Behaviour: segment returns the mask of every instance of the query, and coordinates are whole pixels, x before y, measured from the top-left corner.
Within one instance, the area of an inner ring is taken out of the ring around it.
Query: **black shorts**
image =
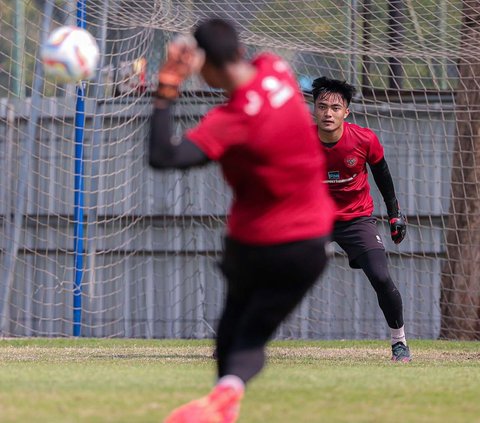
[[[220,352],[233,348],[241,349],[265,344],[278,326],[301,301],[307,292],[319,278],[328,260],[326,248],[330,241],[330,236],[270,246],[253,246],[243,244],[226,237],[224,257],[220,266],[227,280],[227,291],[226,304],[221,318],[217,335],[217,346]]]
[[[350,267],[357,269],[361,267],[356,263],[355,259],[367,251],[377,249],[386,250],[376,224],[377,219],[370,216],[368,217],[361,217],[348,221],[337,221],[334,226],[333,239],[347,254],[349,261]]]

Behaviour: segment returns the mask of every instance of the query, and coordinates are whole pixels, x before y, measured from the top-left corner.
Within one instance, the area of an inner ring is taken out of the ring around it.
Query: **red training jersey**
[[[320,142],[327,161],[327,170],[325,174],[324,182],[328,185],[330,193],[337,206],[337,220],[346,221],[359,217],[373,215],[374,205],[370,192],[370,188],[368,180],[367,163],[373,165],[379,162],[384,156],[384,150],[375,133],[370,129],[361,127],[344,121],[344,128],[342,136],[335,145],[329,147]]]
[[[288,64],[277,56],[265,53],[258,56],[252,63],[258,69],[254,78],[234,91],[226,103],[211,110],[196,127],[187,132],[187,138],[196,144],[210,159],[219,161],[225,178],[233,190],[234,197],[228,220],[228,235],[241,242],[256,245],[267,245],[319,237],[329,234],[333,226],[334,204],[328,194],[328,188],[322,183],[325,170],[324,161],[313,126],[313,121]]]

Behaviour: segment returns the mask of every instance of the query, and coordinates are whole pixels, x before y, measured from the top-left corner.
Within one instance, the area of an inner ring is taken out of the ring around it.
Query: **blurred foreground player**
[[[379,304],[390,329],[393,361],[408,362],[411,358],[405,335],[404,326],[402,298],[389,273],[385,248],[376,225],[376,219],[372,215],[374,206],[370,191],[367,168],[368,164],[378,188],[384,199],[388,215],[392,241],[396,244],[400,243],[406,235],[406,219],[399,207],[391,174],[384,156],[384,150],[375,133],[371,130],[344,121],[350,112],[349,105],[355,91],[354,87],[344,81],[321,77],[313,81],[314,116],[317,124],[317,133],[326,158],[327,168],[324,178],[337,207],[337,218],[333,233],[333,240],[347,253],[350,265],[353,269],[362,269],[376,292]]]
[[[154,169],[186,168],[203,164],[211,160],[219,162],[226,180],[233,190],[234,198],[229,215],[224,254],[221,267],[227,282],[226,302],[219,323],[216,342],[218,379],[216,385],[208,395],[176,409],[165,419],[166,423],[234,423],[237,419],[245,384],[262,370],[265,360],[265,345],[280,324],[299,303],[321,274],[327,262],[325,249],[333,224],[334,206],[322,181],[325,171],[323,159],[313,128],[313,122],[287,63],[273,54],[262,53],[251,62],[245,59],[235,29],[228,21],[212,19],[201,23],[195,28],[194,39],[184,38],[169,44],[167,61],[159,71],[159,83],[152,117],[149,150],[149,163]],[[176,98],[181,81],[197,71],[211,87],[223,89],[229,99],[226,103],[211,110],[196,127],[180,137],[173,137],[170,125],[172,101]]]

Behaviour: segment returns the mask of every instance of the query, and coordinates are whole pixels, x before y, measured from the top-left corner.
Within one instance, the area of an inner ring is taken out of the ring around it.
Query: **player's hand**
[[[391,237],[392,241],[396,244],[398,244],[402,242],[406,235],[406,229],[407,221],[405,215],[399,211],[396,216],[389,216],[389,221]]]
[[[167,44],[167,59],[159,70],[158,77],[158,85],[157,96],[163,98],[171,100],[177,98],[179,87],[184,80],[194,73],[199,71],[203,65],[205,57],[203,50],[199,49],[195,40],[192,36],[180,35]]]

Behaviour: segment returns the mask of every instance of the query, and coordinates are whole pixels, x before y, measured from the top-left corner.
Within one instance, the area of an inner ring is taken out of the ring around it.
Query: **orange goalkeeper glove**
[[[199,49],[195,39],[191,36],[180,35],[167,44],[167,60],[159,70],[158,75],[158,86],[156,96],[163,99],[174,100],[179,95],[179,87],[184,80],[194,73],[199,71],[203,65],[205,56],[203,50]]]

